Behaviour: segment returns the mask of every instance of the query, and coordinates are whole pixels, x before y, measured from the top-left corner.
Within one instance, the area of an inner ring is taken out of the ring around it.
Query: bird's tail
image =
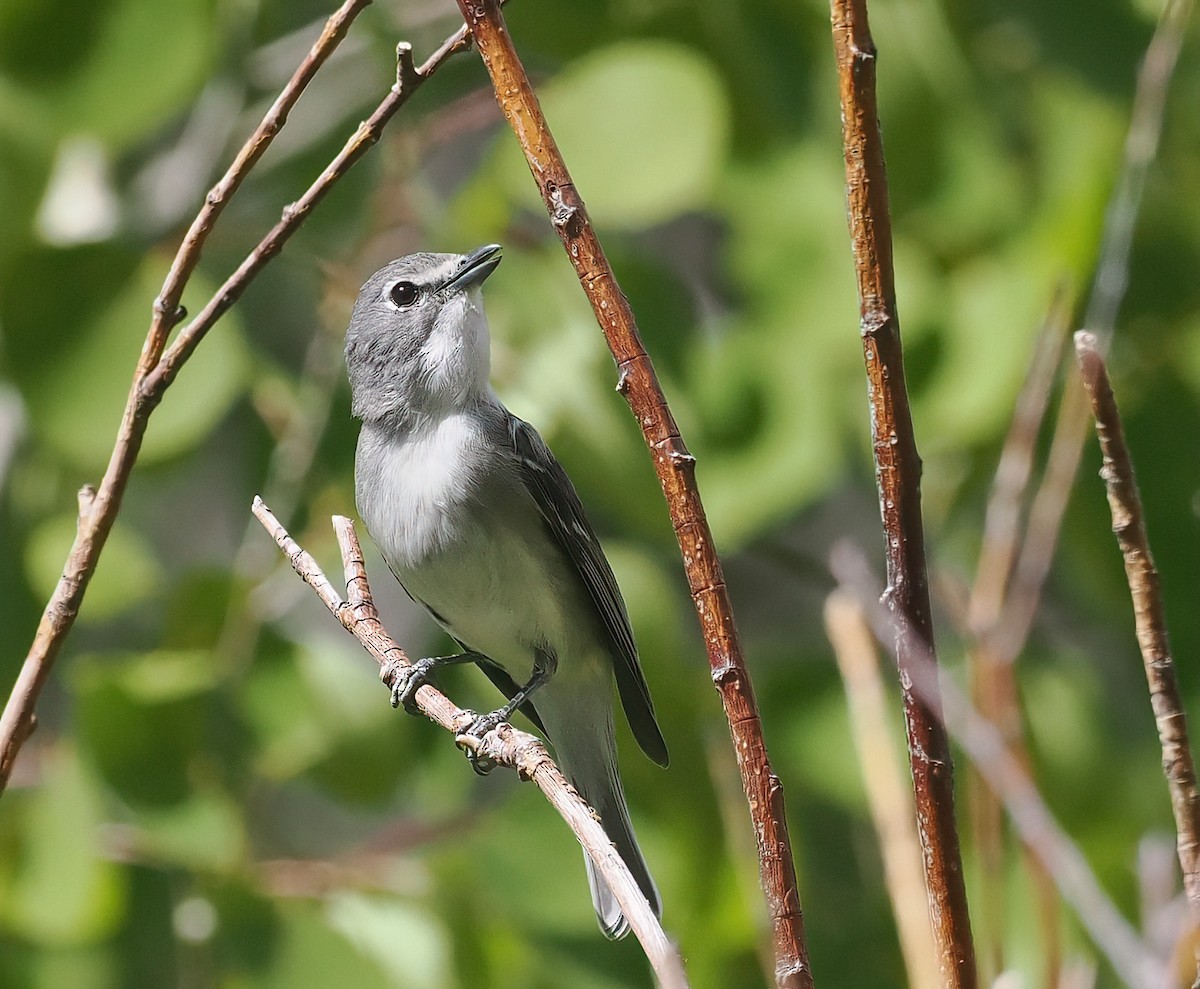
[[[596,812],[605,831],[656,915],[661,917],[661,902],[658,891],[639,848],[630,821],[622,786],[613,760],[593,773],[573,771],[571,767],[565,767],[573,785]],[[603,933],[614,940],[623,937],[631,930],[614,894],[585,852],[585,863],[594,908]]]

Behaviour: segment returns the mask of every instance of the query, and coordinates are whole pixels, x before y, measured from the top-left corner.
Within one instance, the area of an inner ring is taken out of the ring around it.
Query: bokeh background
[[[341,365],[341,337],[358,284],[399,253],[505,244],[505,261],[488,285],[496,387],[513,411],[537,424],[576,481],[623,585],[674,763],[661,772],[623,735],[623,768],[634,820],[697,988],[761,985],[770,969],[747,815],[663,503],[601,338],[473,54],[461,55],[426,85],[200,348],[155,415],[123,509],[0,810],[0,984],[15,987],[650,986],[636,943],[607,944],[595,930],[577,845],[535,791],[504,774],[478,780],[442,732],[391,710],[371,664],[288,569],[248,511],[256,492],[336,575],[330,514],[352,514],[355,431]],[[508,22],[640,324],[692,453],[746,643],[776,770],[784,781],[818,986],[902,986],[905,978],[836,669],[820,623],[830,545],[847,538],[881,559],[851,258],[846,231],[838,103],[827,7],[819,3],[513,0]],[[59,4],[0,0],[0,671],[12,683],[73,535],[76,490],[104,469],[158,286],[201,198],[311,43],[330,7],[310,0],[113,0]],[[871,10],[895,228],[899,300],[919,446],[931,566],[940,587],[971,579],[986,495],[1040,320],[1061,281],[1085,299],[1121,157],[1137,67],[1159,13],[1159,3],[881,0]],[[1019,671],[1031,747],[1045,794],[1127,916],[1137,922],[1139,846],[1172,825],[1123,579],[1090,441],[1041,613]],[[1188,701],[1200,703],[1200,428],[1200,46],[1193,28],[1168,103],[1161,153],[1149,176],[1112,358]],[[194,313],[391,85],[397,39],[426,54],[459,23],[452,2],[379,2],[365,13],[220,222],[183,301]],[[1027,882],[1014,859],[998,924],[1011,966],[1034,979],[1042,949]],[[447,646],[397,590],[372,550],[369,564],[390,628],[417,655]],[[460,704],[487,710],[496,699],[480,675],[455,670],[443,682]],[[942,661],[961,679],[963,649],[946,608],[938,606]],[[1098,956],[1064,909],[1068,954]],[[965,799],[960,804],[970,887],[979,892]],[[1119,984],[1101,961],[1097,985]]]

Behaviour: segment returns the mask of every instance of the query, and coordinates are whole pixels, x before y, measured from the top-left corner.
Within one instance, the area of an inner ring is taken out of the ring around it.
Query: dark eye
[[[393,285],[389,292],[389,297],[393,304],[399,308],[405,308],[414,304],[419,296],[419,289],[413,282],[401,281]]]

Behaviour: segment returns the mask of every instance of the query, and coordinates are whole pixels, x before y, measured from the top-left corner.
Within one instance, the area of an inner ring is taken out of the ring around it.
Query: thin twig
[[[1177,832],[1177,849],[1185,890],[1195,924],[1200,925],[1200,794],[1188,736],[1186,715],[1168,638],[1160,581],[1149,547],[1142,505],[1118,408],[1096,336],[1083,330],[1075,335],[1075,349],[1083,379],[1090,397],[1103,458],[1100,474],[1105,481],[1114,530],[1122,554],[1134,608],[1135,625],[1162,750],[1162,762],[1168,785]],[[1197,978],[1200,982],[1200,945],[1197,945]]]
[[[568,782],[538,738],[504,723],[480,739],[463,734],[475,719],[474,713],[457,706],[433,686],[426,683],[416,691],[415,704],[426,717],[455,734],[458,745],[472,749],[489,761],[515,769],[520,777],[534,782],[567,823],[610,886],[662,985],[671,989],[686,989],[687,982],[680,956],[667,937],[647,901],[590,807]],[[332,521],[342,554],[347,595],[344,600],[314,559],[293,540],[262,500],[256,496],[252,510],[295,569],[337,619],[352,634],[379,665],[381,679],[390,688],[398,670],[410,664],[406,655],[384,628],[374,606],[362,552],[352,521],[337,515]]]
[[[876,102],[876,51],[869,31],[866,0],[831,0],[833,34],[839,74],[849,217],[861,312],[861,334],[867,373],[873,448],[884,532],[888,585],[883,597],[895,624],[911,769],[927,891],[942,984],[947,989],[973,989],[978,981],[955,815],[952,760],[935,689],[919,697],[909,684],[910,644],[916,643],[931,656],[935,655],[920,499],[921,462],[916,445],[907,393],[895,294],[886,170]]]
[[[1003,445],[986,507],[983,537],[968,609],[968,621],[975,638],[984,641],[1000,617],[1021,538],[1022,509],[1033,473],[1038,438],[1052,394],[1071,315],[1070,297],[1066,283],[1058,286],[1038,333],[1024,383],[1017,397],[1011,423]]]
[[[1167,0],[1139,71],[1120,178],[1108,209],[1092,291],[1087,308],[1086,327],[1097,336],[1100,354],[1106,354],[1126,288],[1133,229],[1139,212],[1146,176],[1158,150],[1167,95],[1193,7],[1193,0]],[[1070,375],[1061,405],[1046,470],[1030,511],[1030,517],[995,645],[998,655],[1014,658],[1024,647],[1055,552],[1062,519],[1072,489],[1088,427],[1088,402],[1078,377]]]
[[[1014,663],[996,656],[991,646],[1003,610],[1022,533],[1023,507],[1033,475],[1037,441],[1052,393],[1071,314],[1066,283],[1059,285],[1040,329],[1025,380],[1016,401],[1012,421],[1004,443],[987,504],[983,538],[967,611],[972,699],[978,710],[996,726],[1013,752],[1028,770],[1031,765],[1025,745]],[[978,777],[977,770],[968,769],[969,819],[983,879],[977,901],[983,930],[980,957],[985,983],[1004,969],[1004,836],[1002,808],[994,793]],[[1059,904],[1053,883],[1026,849],[1026,862],[1038,898],[1046,973],[1043,984],[1050,989],[1057,984],[1061,963]]]
[[[284,211],[283,217],[145,374],[146,356],[159,348],[176,316],[165,312],[176,289],[165,290],[154,315],[106,472],[92,499],[81,505],[78,528],[61,577],[46,607],[34,639],[0,720],[0,794],[7,784],[17,752],[35,728],[35,706],[63,643],[71,630],[89,582],[116,517],[150,417],[179,370],[212,325],[232,306],[262,267],[279,251],[333,184],[378,140],[382,128],[421,83],[435,72],[448,57],[469,45],[465,26],[454,33],[419,69],[413,69],[410,45],[398,46],[398,79],[386,97],[301,199]],[[186,240],[181,252],[196,252],[202,246],[204,234]],[[334,47],[343,35],[338,31],[325,31],[321,42]],[[182,278],[195,267],[195,259],[176,260]],[[248,168],[254,156],[243,149]],[[235,189],[241,178],[232,182],[227,194]],[[257,143],[257,130],[246,146]],[[213,209],[208,201],[200,212]]]
[[[619,369],[618,389],[630,404],[649,446],[684,560],[686,573],[706,644],[712,677],[720,693],[732,734],[757,841],[761,880],[772,925],[778,986],[808,989],[812,984],[781,783],[772,770],[719,559],[695,481],[695,461],[686,448],[640,336],[632,310],[621,291],[510,38],[497,0],[459,0],[459,6],[494,85],[497,101],[517,137],[552,220],[597,317]]]
[[[344,37],[352,22],[372,0],[348,0],[327,20],[319,37],[254,131],[246,141],[222,178],[208,193],[204,203],[185,235],[154,305],[151,325],[138,367],[137,378],[143,378],[158,364],[170,332],[182,316],[179,304],[184,288],[200,259],[205,241],[223,210],[248,174],[286,123],[291,110],[316,73]]]
[[[994,726],[973,709],[964,693],[952,681],[940,676],[935,659],[915,636],[898,627],[894,618],[878,601],[877,587],[863,555],[855,548],[843,545],[835,548],[831,568],[842,587],[855,598],[868,618],[877,638],[899,662],[897,645],[902,636],[909,638],[909,673],[914,691],[922,695],[935,693],[941,697],[946,726],[1003,803],[1014,828],[1055,881],[1064,900],[1070,904],[1095,945],[1131,989],[1159,989],[1167,983],[1164,967],[1116,908],[1095,877],[1082,853],[1060,826],[1027,773]]]
[[[872,632],[857,601],[843,591],[834,591],[825,602],[825,625],[841,674],[850,714],[850,721],[872,818],[874,822],[884,866],[884,881],[891,901],[910,987],[931,987],[937,984],[937,961],[927,907],[921,863],[921,851],[913,816],[912,801],[900,769],[901,759],[888,728],[886,699]]]

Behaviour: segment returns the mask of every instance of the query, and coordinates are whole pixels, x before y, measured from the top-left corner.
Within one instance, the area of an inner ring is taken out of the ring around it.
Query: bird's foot
[[[465,736],[478,741],[501,724],[505,723],[513,713],[511,709],[504,707],[483,715],[476,715],[473,721],[460,735],[460,739]],[[469,763],[477,775],[486,776],[496,768],[497,764],[493,759],[479,752],[477,747],[459,741],[459,746],[464,752]]]
[[[409,714],[419,714],[415,701],[416,692],[427,683],[438,666],[443,664],[445,657],[427,657],[412,663],[394,661],[383,666],[380,672],[381,681],[391,686],[391,704],[394,709],[402,705]]]

